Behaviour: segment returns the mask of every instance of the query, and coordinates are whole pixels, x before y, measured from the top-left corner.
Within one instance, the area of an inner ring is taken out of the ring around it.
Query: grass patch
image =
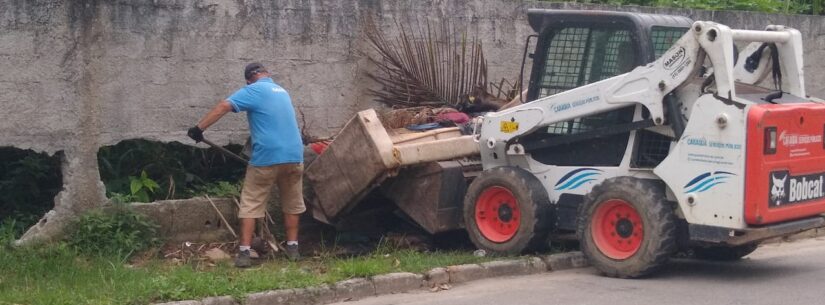
[[[266,290],[314,286],[355,277],[365,277],[392,272],[422,272],[435,267],[487,261],[492,258],[476,257],[468,252],[421,252],[380,247],[369,255],[346,258],[307,258],[296,263],[289,262],[282,259],[272,260],[253,268],[244,270],[236,269],[228,261],[211,267],[201,262],[194,261],[190,264],[174,265],[167,261],[153,260],[140,267],[129,266],[114,258],[80,255],[72,248],[63,243],[37,249],[20,249],[8,247],[8,240],[0,240],[0,304],[138,304],[202,298],[212,296],[230,295],[241,298],[247,294]]]

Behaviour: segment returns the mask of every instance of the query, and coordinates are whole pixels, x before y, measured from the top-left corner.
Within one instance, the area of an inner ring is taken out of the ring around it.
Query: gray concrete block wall
[[[240,74],[244,65],[253,59],[265,63],[275,74],[275,79],[289,91],[298,110],[304,113],[310,135],[331,136],[358,110],[378,106],[367,96],[367,89],[375,86],[364,74],[372,68],[365,55],[371,52],[359,25],[367,14],[376,14],[384,28],[393,30],[395,22],[424,25],[449,20],[456,29],[482,38],[491,80],[517,77],[525,37],[533,32],[526,23],[525,9],[534,7],[621,10],[674,14],[721,22],[735,28],[760,29],[768,23],[785,24],[800,29],[805,37],[807,85],[812,94],[825,97],[825,83],[818,81],[825,72],[825,21],[822,17],[633,7],[604,6],[510,0],[196,0],[0,0],[0,106],[0,145],[64,154],[64,191],[56,197],[55,210],[22,238],[24,242],[57,235],[65,221],[84,209],[106,202],[95,159],[98,147],[134,138],[190,143],[184,132],[218,101],[245,84]],[[207,137],[219,144],[242,143],[247,133],[244,115],[231,114],[206,132]]]

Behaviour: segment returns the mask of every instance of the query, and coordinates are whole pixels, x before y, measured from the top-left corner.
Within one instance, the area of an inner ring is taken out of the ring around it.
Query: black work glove
[[[203,130],[198,127],[199,126],[194,126],[188,130],[187,135],[197,143],[198,143],[204,140],[203,134]]]

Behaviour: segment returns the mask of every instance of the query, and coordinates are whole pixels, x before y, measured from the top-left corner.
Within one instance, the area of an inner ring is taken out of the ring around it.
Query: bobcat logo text
[[[825,198],[825,173],[821,173],[795,176],[786,171],[777,171],[769,174],[770,176],[769,184],[770,188],[769,193],[769,206],[773,208],[782,206],[816,200]]]

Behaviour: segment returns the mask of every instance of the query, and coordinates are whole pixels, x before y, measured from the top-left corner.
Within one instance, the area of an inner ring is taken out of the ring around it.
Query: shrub
[[[69,245],[80,253],[92,256],[100,256],[105,257],[114,256],[124,259],[137,252],[159,245],[161,241],[157,236],[158,225],[145,216],[127,208],[118,207],[109,211],[95,210],[83,215],[75,224],[69,236]]]
[[[155,181],[148,177],[145,170],[141,172],[140,177],[129,176],[131,196],[139,202],[151,202],[150,195],[155,193],[155,190],[160,187]]]

